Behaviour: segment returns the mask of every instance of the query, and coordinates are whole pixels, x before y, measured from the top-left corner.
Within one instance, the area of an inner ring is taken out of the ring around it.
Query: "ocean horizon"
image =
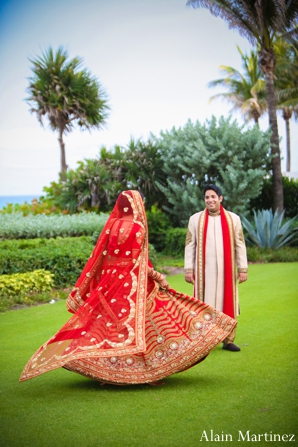
[[[24,204],[25,202],[32,203],[30,202],[34,199],[38,199],[41,195],[42,194],[38,194],[34,195],[14,195],[4,196],[0,196],[0,209],[2,209],[8,205],[6,204]]]

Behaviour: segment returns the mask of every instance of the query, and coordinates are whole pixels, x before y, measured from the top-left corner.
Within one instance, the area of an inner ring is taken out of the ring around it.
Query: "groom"
[[[221,190],[217,185],[209,184],[204,189],[205,210],[192,215],[189,220],[185,248],[185,262],[184,266],[186,282],[194,284],[195,290],[195,297],[218,310],[234,318],[239,314],[238,292],[237,281],[241,283],[247,280],[248,271],[246,249],[240,217],[222,207],[223,195]],[[233,343],[236,335],[234,330],[223,342],[223,349],[234,352],[241,350]]]

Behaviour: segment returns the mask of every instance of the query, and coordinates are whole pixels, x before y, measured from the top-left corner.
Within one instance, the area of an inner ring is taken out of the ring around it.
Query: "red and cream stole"
[[[223,313],[235,319],[236,311],[236,286],[235,263],[235,247],[234,228],[232,219],[228,212],[220,205],[220,213],[223,241],[224,265],[224,302]],[[198,271],[196,281],[196,287],[197,297],[202,301],[204,301],[205,278],[205,264],[206,242],[209,215],[207,209],[205,209],[199,218],[198,227],[198,248],[197,259]]]

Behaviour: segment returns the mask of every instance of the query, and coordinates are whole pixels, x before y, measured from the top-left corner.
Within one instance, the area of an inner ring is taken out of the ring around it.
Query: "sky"
[[[163,131],[184,126],[188,120],[204,122],[212,117],[229,116],[232,105],[218,99],[209,103],[210,96],[225,90],[207,88],[208,82],[221,77],[219,65],[229,65],[241,71],[241,59],[237,49],[237,44],[245,53],[250,51],[250,44],[220,18],[215,18],[206,9],[194,9],[186,6],[186,0],[0,0],[0,158],[0,195],[41,195],[44,187],[57,180],[60,167],[60,151],[57,139],[58,135],[49,129],[46,120],[44,128],[39,124],[35,115],[30,114],[26,90],[31,72],[29,58],[39,56],[51,45],[55,51],[61,45],[68,51],[70,59],[77,56],[83,57],[83,64],[99,81],[107,94],[110,111],[105,128],[101,130],[83,131],[76,129],[65,136],[66,160],[69,168],[76,168],[79,160],[97,157],[101,145],[111,149],[114,145],[126,146],[131,138],[147,140],[152,132],[156,137]],[[298,171],[298,124],[291,120],[292,172]],[[283,119],[278,117],[279,133],[281,138],[282,171],[285,171],[285,125]],[[260,126],[264,131],[268,126],[267,115],[261,119]],[[239,113],[232,116],[242,125],[244,121]]]

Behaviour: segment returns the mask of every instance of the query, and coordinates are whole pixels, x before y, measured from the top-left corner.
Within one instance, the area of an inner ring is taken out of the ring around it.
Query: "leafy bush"
[[[286,223],[290,221],[290,226],[291,232],[296,232],[297,228],[297,219],[284,218],[284,223]],[[296,234],[296,236],[290,241],[289,245],[293,246],[294,247],[298,247],[298,234]],[[285,216],[286,214],[286,209],[285,211]]]
[[[162,206],[170,216],[173,225],[182,227],[186,225],[191,214],[205,207],[203,199],[203,188],[208,183],[214,183],[222,187],[224,199],[224,206],[233,212],[246,214],[250,199],[259,195],[262,187],[264,177],[269,171],[270,132],[263,132],[256,126],[250,129],[246,129],[235,121],[231,121],[231,117],[226,119],[222,117],[218,120],[213,116],[212,119],[202,124],[189,122],[182,128],[173,128],[169,131],[161,133],[159,138],[155,138],[155,142],[160,148],[164,165],[164,175],[167,181],[167,186],[159,185],[168,202]]]
[[[107,220],[108,216],[107,214],[86,213],[84,212],[80,214],[70,215],[50,215],[48,216],[44,214],[23,216],[23,213],[5,214],[0,215],[0,237],[4,239],[20,239],[43,238],[52,238],[60,236],[65,237],[87,235],[91,235],[96,231],[100,232],[103,228]]]
[[[284,202],[285,216],[292,218],[297,215],[298,205],[298,180],[288,178],[283,176],[282,178],[284,197]],[[250,207],[251,213],[254,210],[269,209],[273,207],[273,188],[272,177],[264,179],[264,180],[261,192],[258,196],[250,201]]]
[[[58,182],[52,182],[49,187],[44,187],[46,198],[59,207],[72,213],[84,210],[107,212],[112,208],[121,190],[135,189],[143,193],[149,206],[155,203],[163,204],[164,197],[157,186],[157,181],[165,185],[165,178],[163,170],[163,163],[159,149],[152,141],[144,142],[140,139],[135,140],[132,138],[126,147],[115,146],[109,150],[102,146],[96,159],[86,159],[78,162],[78,167],[74,170],[68,170]]]
[[[170,218],[160,209],[154,204],[149,211],[146,211],[147,218],[149,231],[149,242],[153,245],[155,249],[159,252],[163,251],[166,245],[166,237],[167,233],[171,228]]]
[[[254,221],[255,229],[248,219],[243,216],[242,221],[243,226],[247,232],[246,239],[249,245],[256,245],[263,248],[277,249],[289,243],[294,237],[297,229],[296,227],[294,230],[290,227],[295,220],[294,218],[282,225],[282,223],[284,216],[284,211],[280,214],[277,209],[273,216],[273,213],[271,209],[270,210],[254,211]]]
[[[260,263],[283,262],[298,262],[298,248],[290,247],[283,247],[277,250],[276,249],[262,248],[256,246],[252,247],[248,246],[247,249],[247,253],[248,261],[252,263]]]
[[[167,232],[166,237],[164,253],[169,255],[178,256],[184,256],[185,241],[186,237],[186,231],[188,231],[184,228],[174,228],[172,229],[171,229]]]
[[[153,245],[149,243],[148,248],[148,250],[149,258],[155,269],[156,271],[157,269],[157,262],[158,256],[157,258],[157,253],[154,246]]]
[[[44,187],[47,199],[52,201],[58,207],[72,214],[85,210],[91,211],[95,211],[99,210],[105,212],[111,209],[114,200],[117,196],[117,191],[121,188],[121,184],[114,180],[108,169],[97,159],[86,159],[83,161],[78,161],[78,167],[74,170],[69,170],[65,172],[58,182],[52,182],[49,187]]]
[[[43,292],[50,291],[53,287],[53,274],[43,269],[41,269],[26,273],[18,273],[10,275],[0,275],[0,297],[9,297],[18,295],[23,296],[28,293],[37,292]]]
[[[90,237],[85,236],[78,238],[62,238],[39,240],[41,239],[31,240],[9,240],[0,242],[0,274],[24,273],[40,269],[45,269],[54,274],[54,287],[60,287],[73,286],[79,276],[93,249],[93,245]]]

